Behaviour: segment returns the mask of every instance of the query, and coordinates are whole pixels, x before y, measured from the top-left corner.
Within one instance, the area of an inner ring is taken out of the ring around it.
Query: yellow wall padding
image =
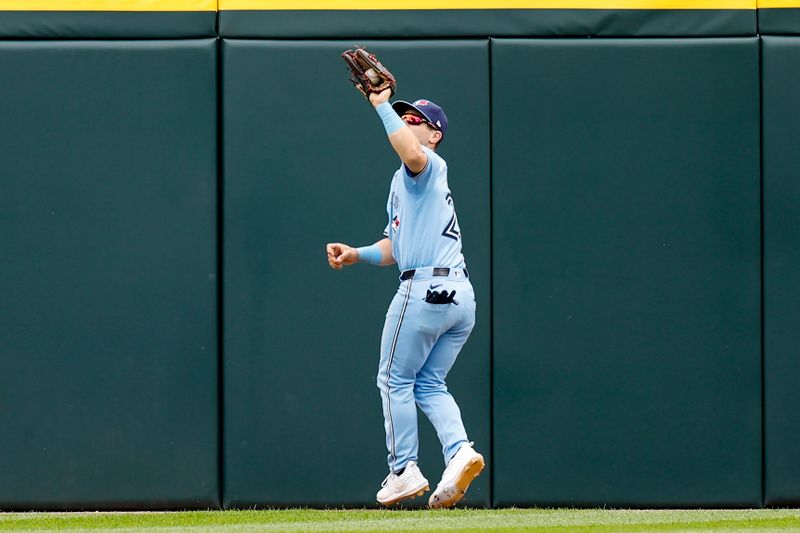
[[[757,0],[757,8],[800,8],[800,0]]]

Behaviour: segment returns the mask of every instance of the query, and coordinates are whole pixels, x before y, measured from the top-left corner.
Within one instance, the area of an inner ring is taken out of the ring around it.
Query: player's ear
[[[430,143],[437,145],[442,138],[443,136],[442,132],[438,130],[432,130],[431,135],[429,138]]]

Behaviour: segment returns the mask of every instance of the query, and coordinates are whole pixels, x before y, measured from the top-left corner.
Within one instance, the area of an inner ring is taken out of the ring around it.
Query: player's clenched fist
[[[329,243],[327,246],[327,256],[330,267],[338,270],[345,266],[357,263],[360,255],[356,249],[345,244],[339,243]]]

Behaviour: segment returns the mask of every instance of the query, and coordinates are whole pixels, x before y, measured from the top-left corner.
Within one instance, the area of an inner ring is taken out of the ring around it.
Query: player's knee
[[[410,377],[398,375],[390,375],[388,382],[390,387],[394,389],[398,389],[402,388],[404,389],[413,390],[414,384],[414,379]]]
[[[414,390],[415,396],[429,394],[437,392],[446,392],[447,388],[444,381],[431,379],[418,379],[414,386]]]
[[[409,391],[413,390],[414,384],[414,379],[415,378],[401,375],[389,374],[391,375],[379,375],[377,379],[377,385],[381,392],[385,393],[390,389],[394,391],[401,389],[408,389]]]

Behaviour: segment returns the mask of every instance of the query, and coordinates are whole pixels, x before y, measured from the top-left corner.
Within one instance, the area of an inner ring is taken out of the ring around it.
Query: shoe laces
[[[390,472],[386,477],[381,484],[381,487],[385,487],[385,486],[393,481],[393,479],[400,477],[398,476],[393,472]]]

